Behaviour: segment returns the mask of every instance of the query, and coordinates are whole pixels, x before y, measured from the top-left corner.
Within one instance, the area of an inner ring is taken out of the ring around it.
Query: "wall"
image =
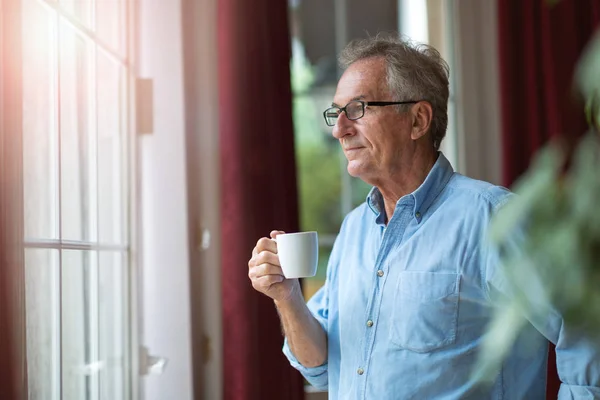
[[[141,344],[148,347],[151,354],[168,358],[168,365],[162,375],[150,375],[142,378],[141,383],[143,398],[149,400],[177,399],[184,400],[193,398],[192,379],[192,362],[188,229],[185,148],[182,34],[182,18],[180,2],[141,0],[139,4],[139,36],[138,73],[140,77],[154,79],[154,134],[139,137],[139,154],[142,180],[139,201],[142,212],[139,230],[142,251],[140,263],[140,294]]]
[[[454,9],[453,34],[455,38],[457,79],[456,91],[459,156],[458,171],[473,178],[485,180],[497,184],[501,183],[501,166],[500,105],[497,33],[497,4],[495,0],[486,1],[474,0],[456,0]]]
[[[190,245],[190,271],[192,283],[191,299],[194,367],[194,390],[197,399],[221,399],[223,395],[222,324],[221,306],[220,213],[220,169],[217,57],[217,0],[183,0],[184,30],[184,58],[187,166]]]

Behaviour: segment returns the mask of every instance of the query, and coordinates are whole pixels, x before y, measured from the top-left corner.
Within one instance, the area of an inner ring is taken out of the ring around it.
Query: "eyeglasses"
[[[341,112],[345,112],[348,119],[351,120],[357,120],[363,117],[367,106],[377,106],[381,107],[390,105],[411,104],[417,103],[418,101],[388,102],[383,102],[377,101],[369,102],[357,100],[352,100],[344,107],[338,107],[336,106],[326,109],[323,113],[325,121],[328,126],[334,126]]]

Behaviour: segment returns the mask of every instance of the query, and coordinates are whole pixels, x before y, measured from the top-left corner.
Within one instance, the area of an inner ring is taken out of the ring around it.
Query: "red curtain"
[[[503,182],[508,186],[527,169],[531,156],[549,139],[563,134],[578,135],[586,131],[582,106],[573,102],[572,79],[575,65],[585,45],[591,37],[600,20],[600,0],[560,0],[554,6],[550,0],[499,0],[499,36],[501,88],[503,156]]]
[[[247,264],[256,241],[274,229],[298,231],[298,213],[289,62],[291,54],[287,2],[264,0],[219,0],[218,5],[218,28],[219,102],[222,202],[222,280],[224,360],[224,398],[233,400],[256,399],[303,399],[303,382],[299,373],[292,369],[281,351],[283,340],[278,317],[272,300],[254,291],[248,278]]]
[[[21,1],[4,1],[0,15],[0,49],[2,53],[0,60],[0,137],[0,361],[0,399],[11,399],[18,400],[27,398],[27,373],[25,339],[25,293],[23,249],[23,220],[22,153],[22,105],[21,88],[22,83],[21,46]]]
[[[10,167],[7,159],[16,157],[8,157],[5,152],[2,156],[0,170],[0,334],[0,356],[3,361],[0,364],[0,399],[27,399],[27,377],[25,339],[25,312],[23,254],[23,250],[21,237],[22,231],[18,217],[22,209],[19,204],[15,204],[15,191],[19,190],[20,185],[8,177],[5,168]],[[7,144],[5,138],[0,138],[0,147]]]
[[[534,153],[551,138],[559,136],[578,136],[586,131],[582,105],[574,100],[572,85],[573,72],[581,52],[600,22],[600,0],[561,0],[556,3],[548,0],[498,0],[499,20],[499,38],[503,158],[503,183],[509,187],[527,168]],[[559,387],[556,369],[554,348],[550,345],[547,399],[556,399]]]

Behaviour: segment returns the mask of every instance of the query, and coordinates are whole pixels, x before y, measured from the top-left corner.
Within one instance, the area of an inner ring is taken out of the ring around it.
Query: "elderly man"
[[[495,297],[509,292],[498,266],[498,255],[486,246],[484,238],[491,217],[511,196],[506,189],[456,174],[439,148],[447,128],[448,67],[435,49],[423,45],[415,46],[396,38],[378,36],[349,44],[339,58],[346,69],[339,81],[332,106],[323,114],[348,159],[348,173],[374,186],[364,203],[346,216],[330,257],[325,284],[306,305],[297,279],[284,279],[273,239],[260,238],[249,262],[249,276],[255,289],[273,298],[279,312],[286,338],[283,352],[312,385],[329,391],[331,399],[545,399],[547,339],[557,344],[558,369],[563,383],[559,398],[600,398],[600,364],[598,356],[563,326],[561,315],[553,315],[543,321],[533,321],[525,328],[492,384],[484,387],[471,378],[482,339],[491,316]],[[282,232],[272,231],[271,238]]]

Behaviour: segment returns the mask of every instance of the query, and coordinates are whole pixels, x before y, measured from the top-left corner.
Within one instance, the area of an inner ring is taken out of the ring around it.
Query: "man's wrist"
[[[305,303],[301,288],[298,280],[296,279],[293,285],[292,290],[287,298],[281,299],[274,299],[274,303],[278,309],[284,308],[288,308],[296,306],[299,304],[305,304]]]

